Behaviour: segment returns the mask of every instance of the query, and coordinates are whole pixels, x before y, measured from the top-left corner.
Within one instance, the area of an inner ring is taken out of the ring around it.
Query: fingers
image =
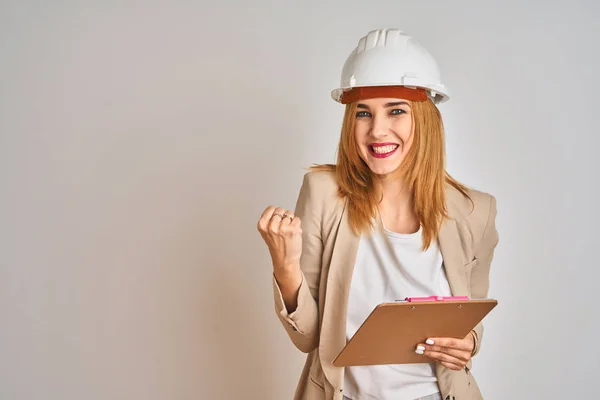
[[[285,214],[286,210],[280,207],[274,209],[274,211],[269,222],[269,230],[274,233],[277,233],[284,218],[283,217]]]
[[[470,358],[470,352],[463,350],[458,350],[453,348],[445,347],[434,345],[426,345],[422,344],[418,346],[424,347],[423,354],[430,356],[429,354],[445,354],[456,359],[466,363]],[[442,361],[446,359],[439,359]]]
[[[269,206],[262,213],[257,227],[261,234],[274,233],[278,233],[284,227],[283,231],[287,231],[287,227],[293,228],[293,232],[300,228],[301,222],[299,218],[295,217],[293,212],[280,207]]]
[[[290,226],[294,218],[293,212],[286,210],[283,215],[283,218],[281,222],[281,226],[282,228],[285,227]]]
[[[300,234],[301,232],[301,221],[299,217],[294,217],[293,215],[293,219],[290,222],[290,227],[300,230]]]
[[[454,364],[446,362],[440,362],[440,364],[447,368],[457,371],[463,370],[464,366],[461,367],[461,366]]]
[[[264,219],[269,220],[275,209],[275,207],[273,206],[268,206],[263,212],[261,215],[260,219],[262,220]]]
[[[455,370],[460,370],[464,368],[467,363],[471,358],[472,346],[467,339],[439,338],[431,338],[426,341],[427,344],[420,344],[417,346],[416,353],[426,356],[438,362],[448,368]]]
[[[460,370],[464,368],[468,361],[461,356],[457,357],[442,351],[424,350],[417,350],[417,354],[421,354],[438,362],[448,368],[455,370]],[[418,349],[423,347],[423,345],[419,345]]]
[[[451,348],[466,351],[472,351],[472,343],[468,340],[464,339],[446,338],[431,338],[426,341],[427,344],[434,345],[447,348]]]
[[[268,226],[270,220],[272,216],[275,209],[276,208],[272,206],[268,206],[263,212],[259,220],[257,228],[262,233],[260,234],[266,233]]]
[[[453,365],[459,370],[463,368],[467,364],[467,360],[462,356],[457,356],[441,351],[424,350],[423,355],[437,361],[441,363],[451,364]]]

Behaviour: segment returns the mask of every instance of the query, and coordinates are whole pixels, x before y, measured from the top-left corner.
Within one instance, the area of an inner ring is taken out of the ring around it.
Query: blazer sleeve
[[[488,296],[490,271],[495,249],[499,241],[499,237],[496,228],[495,221],[497,212],[496,205],[496,201],[495,197],[490,195],[489,211],[486,226],[480,241],[475,252],[478,261],[476,267],[474,267],[471,273],[471,296],[474,298],[485,298]],[[475,337],[475,347],[473,353],[474,356],[479,352],[481,345],[481,341],[483,334],[483,326],[480,322],[474,329]]]
[[[275,306],[276,313],[287,333],[296,347],[303,352],[308,353],[318,347],[319,338],[318,297],[323,247],[321,232],[322,211],[323,207],[311,173],[306,173],[300,190],[295,209],[295,215],[301,219],[302,225],[302,253],[300,261],[302,280],[297,299],[297,309],[288,314],[280,289],[273,275],[273,283]]]

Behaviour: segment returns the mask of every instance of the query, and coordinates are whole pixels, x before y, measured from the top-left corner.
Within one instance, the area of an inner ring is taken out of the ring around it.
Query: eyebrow
[[[383,106],[386,108],[402,105],[405,105],[410,107],[410,105],[408,102],[404,101],[400,101],[398,102],[393,102],[387,103]],[[357,103],[357,108],[366,109],[368,110],[370,108],[365,104],[359,103],[358,105]]]

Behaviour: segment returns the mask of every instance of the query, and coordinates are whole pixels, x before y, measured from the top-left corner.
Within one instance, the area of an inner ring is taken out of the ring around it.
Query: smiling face
[[[408,100],[392,98],[373,98],[375,99],[360,100],[357,105],[354,132],[357,149],[360,156],[374,174],[385,176],[390,174],[397,170],[406,156],[412,144],[414,129],[411,104]]]

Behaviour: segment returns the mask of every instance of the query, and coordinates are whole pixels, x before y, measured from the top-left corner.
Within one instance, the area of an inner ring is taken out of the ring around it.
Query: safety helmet
[[[436,104],[441,103],[449,99],[449,93],[447,87],[441,83],[440,71],[437,63],[431,54],[412,37],[397,29],[379,29],[370,32],[360,39],[357,46],[348,57],[342,69],[340,87],[331,92],[331,96],[335,101],[345,104],[350,102],[348,98],[344,99],[344,95],[356,88],[364,90],[376,88],[393,87],[410,91],[412,89],[421,92],[424,100],[428,97]]]

